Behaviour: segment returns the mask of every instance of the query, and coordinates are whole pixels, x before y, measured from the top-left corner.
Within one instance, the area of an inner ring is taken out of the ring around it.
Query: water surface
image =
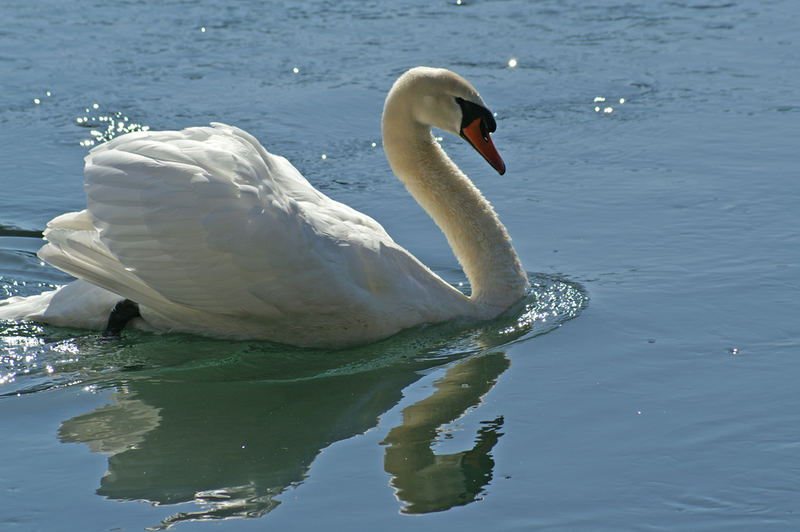
[[[509,170],[500,178],[459,139],[443,136],[443,146],[489,198],[506,224],[526,268],[557,305],[545,308],[546,296],[481,329],[421,328],[377,345],[342,353],[311,352],[259,343],[126,333],[117,341],[89,332],[4,322],[0,360],[2,530],[138,530],[152,528],[247,530],[328,528],[458,530],[789,530],[797,528],[800,445],[797,405],[800,254],[798,156],[800,63],[796,33],[797,7],[793,2],[587,2],[524,1],[276,3],[146,2],[3,2],[0,41],[0,296],[36,293],[70,280],[34,257],[47,219],[83,207],[82,158],[93,143],[137,127],[178,128],[221,120],[251,131],[269,150],[286,156],[323,192],[378,219],[397,241],[453,283],[464,281],[443,237],[391,174],[381,150],[379,117],[384,95],[399,72],[418,64],[449,67],[472,81],[497,116],[495,142]]]

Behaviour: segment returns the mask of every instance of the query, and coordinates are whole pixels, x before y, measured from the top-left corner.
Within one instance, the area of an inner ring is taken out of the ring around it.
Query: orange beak
[[[470,143],[501,176],[505,173],[505,164],[494,146],[489,133],[486,129],[481,118],[477,118],[461,130],[461,136]]]

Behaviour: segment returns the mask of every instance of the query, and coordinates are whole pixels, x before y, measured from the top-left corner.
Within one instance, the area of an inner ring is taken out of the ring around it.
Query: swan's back
[[[39,252],[44,261],[140,304],[144,319],[159,328],[228,336],[257,337],[309,345],[345,345],[377,339],[419,322],[440,320],[454,315],[467,300],[396,244],[376,221],[316,191],[285,158],[268,153],[252,136],[234,127],[218,124],[180,131],[142,132],[122,136],[92,150],[86,159],[87,212],[66,214],[52,221],[45,235],[50,242]]]

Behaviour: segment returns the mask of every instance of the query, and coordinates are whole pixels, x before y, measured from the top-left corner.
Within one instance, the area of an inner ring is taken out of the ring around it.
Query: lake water
[[[310,530],[793,530],[800,529],[800,280],[800,47],[797,30],[800,5],[790,0],[653,2],[575,1],[308,2],[200,1],[77,2],[4,0],[0,7],[0,295],[34,294],[70,279],[35,258],[44,224],[59,213],[83,208],[82,159],[92,144],[131,128],[171,129],[222,121],[248,129],[271,151],[287,156],[318,189],[378,219],[396,240],[453,283],[464,280],[444,238],[393,176],[380,148],[380,113],[385,93],[399,73],[418,64],[448,67],[472,81],[497,116],[495,142],[509,169],[501,178],[459,139],[443,136],[443,146],[495,205],[537,287],[527,306],[479,329],[419,328],[373,346],[334,354],[264,344],[128,332],[115,341],[90,332],[7,322],[0,325],[0,528],[5,531],[68,530]]]

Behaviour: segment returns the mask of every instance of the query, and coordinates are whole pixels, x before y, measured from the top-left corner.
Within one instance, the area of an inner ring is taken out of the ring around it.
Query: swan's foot
[[[108,335],[118,336],[129,321],[137,317],[141,317],[138,304],[128,299],[124,299],[116,304],[110,313],[105,332]]]

